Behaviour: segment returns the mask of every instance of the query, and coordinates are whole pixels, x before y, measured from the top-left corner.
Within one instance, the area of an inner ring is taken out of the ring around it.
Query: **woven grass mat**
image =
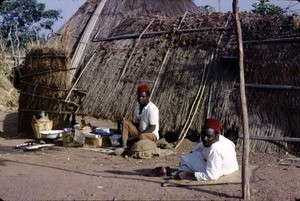
[[[113,154],[116,149],[120,147],[111,147],[99,148],[95,148],[83,147],[82,149],[88,150],[92,151],[99,152],[107,154]]]
[[[161,185],[165,187],[170,186],[193,186],[198,185],[196,186],[207,185],[212,185],[231,184],[241,184],[242,180],[241,173],[241,166],[240,169],[232,174],[220,177],[218,180],[201,181],[191,180],[182,180],[168,179]],[[252,182],[252,184],[255,180],[255,172],[259,167],[255,165],[250,165],[250,169],[249,170],[251,174],[250,178],[250,182]]]
[[[114,154],[115,150],[121,148],[119,147],[109,147],[99,148],[83,147],[82,149],[98,152],[100,152],[106,154]],[[162,149],[158,148],[158,152],[159,156],[165,156],[174,154],[175,152],[174,150],[166,149]]]

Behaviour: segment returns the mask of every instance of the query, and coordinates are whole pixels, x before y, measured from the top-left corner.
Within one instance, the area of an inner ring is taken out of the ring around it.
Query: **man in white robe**
[[[220,134],[221,128],[221,124],[219,120],[213,119],[207,119],[203,127],[203,131],[201,135],[201,142],[197,144],[191,153],[181,156],[180,162],[177,174],[175,175],[175,179],[186,179],[192,177],[196,178],[198,180],[217,180],[219,177],[230,174],[238,170],[238,164],[236,156],[235,147],[234,143]]]

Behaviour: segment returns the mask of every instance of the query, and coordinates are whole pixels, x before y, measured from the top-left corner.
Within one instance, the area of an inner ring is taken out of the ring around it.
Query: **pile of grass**
[[[5,64],[5,59],[4,54],[5,53],[0,51],[0,110],[4,111],[9,110],[14,110],[16,109],[18,105],[18,101],[19,95],[17,91],[14,87],[11,81],[12,79],[12,72],[9,67]]]
[[[53,129],[62,128],[67,114],[71,114],[71,105],[64,100],[69,90],[70,68],[69,70],[70,60],[68,52],[64,48],[34,47],[27,52],[22,71],[22,75],[20,78],[20,88],[19,111],[19,122],[18,131],[19,133],[31,131],[31,122],[33,115],[36,115],[42,111],[46,111],[48,114],[50,119],[54,121]]]

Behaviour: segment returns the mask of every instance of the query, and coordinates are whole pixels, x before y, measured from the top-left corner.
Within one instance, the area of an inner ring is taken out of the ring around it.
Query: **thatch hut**
[[[72,115],[71,107],[78,107],[76,103],[71,101],[67,102],[64,99],[69,90],[68,82],[70,69],[68,69],[69,63],[69,53],[64,49],[41,48],[35,47],[28,51],[24,62],[24,66],[21,70],[19,89],[20,93],[19,102],[19,110],[18,129],[19,133],[31,131],[31,123],[34,118],[38,118],[38,114],[43,111],[50,115],[50,118],[54,120],[54,127],[63,127],[66,119],[64,115]]]
[[[182,136],[184,130],[189,133],[200,133],[202,122],[207,116],[222,119],[223,125],[223,134],[229,137],[240,144],[238,139],[242,135],[239,91],[237,87],[239,82],[238,78],[237,51],[234,19],[231,13],[201,13],[192,0],[163,0],[159,1],[141,0],[129,0],[125,1],[111,0],[103,4],[99,12],[95,14],[95,10],[99,9],[98,1],[87,1],[61,29],[47,41],[49,45],[64,45],[71,52],[72,62],[79,55],[80,59],[76,65],[76,71],[71,74],[72,83],[70,87],[86,90],[85,98],[76,112],[81,115],[114,120],[121,115],[130,118],[135,103],[136,86],[140,83],[148,83],[152,88],[151,100],[160,108],[161,135],[167,138]],[[289,18],[264,17],[243,13],[241,17],[244,43],[248,107],[252,150],[273,152],[288,151],[299,155],[298,142],[287,142],[282,139],[299,137],[298,131],[300,127],[298,106],[299,100],[299,67],[297,50],[299,50],[299,33],[294,30]],[[259,136],[266,137],[264,141],[258,140]],[[67,101],[72,100],[73,96],[69,96]],[[91,19],[95,23],[91,27]],[[280,139],[273,140],[272,136]],[[77,53],[81,49],[81,54]]]

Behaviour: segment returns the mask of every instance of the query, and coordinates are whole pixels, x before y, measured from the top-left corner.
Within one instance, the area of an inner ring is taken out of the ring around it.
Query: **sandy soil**
[[[242,184],[203,185],[178,187],[163,187],[162,184],[170,177],[151,177],[147,176],[154,167],[161,166],[169,166],[176,169],[181,154],[188,153],[196,143],[185,139],[174,155],[154,158],[150,160],[128,159],[117,156],[77,148],[57,146],[39,151],[25,151],[21,149],[16,149],[15,146],[28,140],[17,135],[17,111],[10,111],[0,112],[0,181],[1,185],[0,192],[0,198],[4,200],[238,200],[242,199]],[[300,158],[287,154],[283,155],[273,154],[250,153],[250,163],[260,167],[254,172],[250,187],[251,200],[300,200]],[[112,122],[90,119],[91,125],[115,127]],[[241,165],[241,152],[238,150],[238,158]]]

